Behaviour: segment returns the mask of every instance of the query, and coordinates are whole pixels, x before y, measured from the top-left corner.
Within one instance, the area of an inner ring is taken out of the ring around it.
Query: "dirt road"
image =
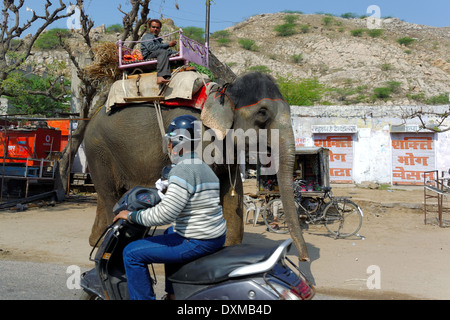
[[[333,186],[335,195],[352,196],[353,200],[361,206],[365,214],[362,228],[359,233],[362,237],[334,240],[322,226],[311,226],[304,234],[311,259],[311,263],[302,263],[302,268],[310,277],[319,292],[359,299],[450,299],[450,273],[448,269],[450,262],[450,229],[424,224],[422,207],[423,199],[423,189],[415,187],[391,190],[374,190],[349,186]],[[88,238],[95,214],[95,201],[72,200],[50,207],[35,208],[20,212],[8,210],[0,211],[0,260],[7,260],[54,263],[65,265],[92,266],[87,257],[91,249],[88,243]],[[244,243],[264,243],[274,245],[289,237],[268,232],[264,225],[246,224],[245,229]],[[246,183],[246,191],[252,188],[251,181]],[[157,268],[158,273],[163,269]],[[375,286],[374,290],[368,287]]]

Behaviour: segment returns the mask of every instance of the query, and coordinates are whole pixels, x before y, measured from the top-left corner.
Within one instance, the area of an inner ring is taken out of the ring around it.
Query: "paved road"
[[[68,289],[68,281],[70,286],[74,284],[73,277],[75,271],[68,270],[68,266],[52,264],[0,260],[0,300],[78,300],[81,295],[81,290],[73,289]],[[158,283],[155,289],[157,298],[162,297],[164,288],[164,280],[162,276],[158,278]],[[328,300],[339,299],[335,297],[321,295],[317,294],[315,299],[324,300]],[[88,269],[80,269],[82,273]]]

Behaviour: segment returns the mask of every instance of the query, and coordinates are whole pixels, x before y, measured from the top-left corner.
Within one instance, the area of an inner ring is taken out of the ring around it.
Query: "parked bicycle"
[[[337,238],[342,238],[349,237],[356,234],[361,229],[363,213],[360,207],[347,197],[334,197],[331,191],[331,187],[322,187],[323,196],[317,197],[308,197],[302,196],[302,191],[305,187],[305,181],[299,180],[294,182],[294,198],[299,219],[308,224],[324,224],[328,231]],[[288,233],[288,228],[280,198],[276,198],[267,202],[262,211],[262,215],[265,223],[269,230],[278,233]]]

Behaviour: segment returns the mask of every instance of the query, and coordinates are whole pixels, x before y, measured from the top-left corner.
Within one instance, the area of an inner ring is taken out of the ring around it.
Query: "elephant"
[[[180,115],[191,114],[202,122],[204,132],[212,130],[216,136],[203,146],[203,151],[214,142],[231,140],[227,132],[240,129],[244,131],[250,130],[259,133],[264,131],[260,129],[274,130],[279,133],[276,142],[268,133],[267,144],[268,152],[278,160],[277,176],[279,183],[279,189],[291,236],[299,252],[299,261],[310,261],[296,212],[292,187],[295,146],[290,114],[290,107],[281,94],[273,78],[266,74],[255,72],[241,75],[232,82],[221,87],[217,84],[212,84],[202,111],[191,107],[166,107],[161,104],[160,113],[163,125],[166,130],[171,120]],[[92,246],[104,229],[113,219],[112,207],[125,192],[135,186],[152,186],[159,179],[163,167],[170,163],[168,155],[163,152],[163,141],[154,105],[150,103],[139,103],[117,108],[108,113],[104,107],[90,120],[84,138],[86,156],[92,179],[98,195],[97,210],[89,241]],[[237,159],[229,158],[235,162],[219,161],[209,163],[221,182],[221,202],[227,225],[227,237],[225,245],[234,245],[242,242],[244,232],[243,209],[243,188]],[[225,153],[236,152],[229,149],[236,142],[225,145]],[[221,151],[216,148],[212,153],[217,158]],[[244,150],[248,152],[250,146],[246,145]]]

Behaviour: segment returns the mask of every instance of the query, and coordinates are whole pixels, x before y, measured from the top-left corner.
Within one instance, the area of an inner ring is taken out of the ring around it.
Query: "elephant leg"
[[[107,217],[103,200],[99,195],[97,202],[97,204],[96,215],[95,220],[91,230],[91,233],[89,237],[89,245],[94,246],[108,224],[107,221]]]
[[[244,233],[243,210],[243,187],[239,167],[236,172],[236,166],[230,166],[231,176],[231,184],[228,169],[228,168],[218,175],[221,183],[221,201],[223,208],[223,212],[227,225],[227,235],[225,245],[228,246],[242,243]],[[234,195],[232,195],[233,188],[232,186],[235,182],[234,191]]]

